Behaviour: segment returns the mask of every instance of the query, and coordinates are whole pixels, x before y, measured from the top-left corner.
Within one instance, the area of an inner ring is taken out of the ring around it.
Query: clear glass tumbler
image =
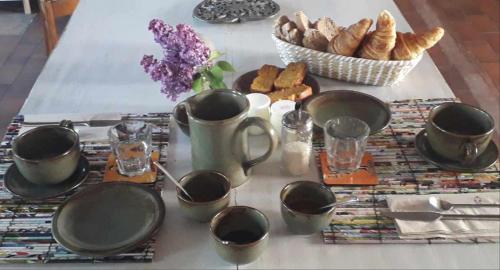
[[[325,147],[328,159],[328,163],[332,168],[335,171],[339,173],[349,173],[357,170],[360,166],[365,150],[367,141],[370,131],[369,126],[363,121],[353,117],[344,116],[331,119],[325,123],[324,130]]]
[[[116,158],[116,162],[118,166],[119,173],[130,177],[144,174],[146,172],[150,171],[150,165],[152,149],[152,126],[142,121],[125,121],[112,127],[108,132],[108,134],[112,150]]]

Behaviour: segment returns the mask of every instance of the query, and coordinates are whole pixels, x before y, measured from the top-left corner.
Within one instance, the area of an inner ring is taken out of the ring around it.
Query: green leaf
[[[210,82],[210,88],[213,89],[227,89],[227,87],[223,80],[214,80]]]
[[[229,72],[235,72],[235,70],[234,68],[229,62],[225,61],[218,61],[215,66],[217,66],[224,71]]]
[[[209,57],[208,61],[214,60],[215,59],[223,55],[223,54],[218,51],[212,51]]]
[[[219,66],[215,65],[211,67],[209,72],[214,76],[216,80],[222,80],[223,78],[223,71]]]
[[[201,75],[200,77],[194,80],[192,86],[193,89],[195,93],[200,93],[203,89],[203,78]]]

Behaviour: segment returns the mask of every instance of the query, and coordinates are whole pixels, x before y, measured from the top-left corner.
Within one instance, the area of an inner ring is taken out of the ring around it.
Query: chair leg
[[[25,14],[31,14],[31,11],[30,0],[23,0],[23,6]]]

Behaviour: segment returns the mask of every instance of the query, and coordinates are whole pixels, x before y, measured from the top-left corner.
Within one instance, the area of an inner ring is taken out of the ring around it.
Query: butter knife
[[[72,121],[72,123],[76,126],[100,127],[113,126],[121,122],[123,120],[99,120],[95,119],[97,120],[79,121]],[[51,125],[56,125],[60,123],[58,122],[23,122],[23,126],[32,126]]]
[[[462,219],[485,220],[500,220],[500,215],[476,215],[454,214],[442,214],[438,212],[399,212],[381,211],[381,214],[386,217],[403,220],[424,221],[434,221],[440,219],[453,219],[458,220]]]

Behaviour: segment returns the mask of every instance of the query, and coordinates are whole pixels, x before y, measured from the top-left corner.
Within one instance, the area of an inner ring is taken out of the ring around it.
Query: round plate
[[[101,257],[119,254],[130,250],[150,239],[162,224],[165,214],[165,207],[159,194],[151,188],[141,184],[122,182],[104,183],[91,186],[75,194],[58,207],[52,221],[52,232],[55,240],[65,248],[74,253],[85,256]]]
[[[498,157],[498,149],[495,143],[491,141],[484,152],[480,155],[470,164],[463,164],[459,162],[450,160],[442,157],[433,151],[427,139],[427,135],[425,129],[418,133],[415,139],[415,146],[417,151],[422,158],[432,164],[443,169],[448,171],[459,172],[478,172],[483,170],[493,165],[496,161]]]
[[[73,190],[82,184],[87,178],[89,171],[89,162],[85,157],[81,156],[77,168],[71,177],[60,183],[51,185],[41,185],[35,184],[27,180],[19,171],[17,167],[14,163],[9,167],[5,175],[4,183],[6,188],[12,193],[25,199],[34,200],[41,200],[60,196]]]
[[[222,1],[218,0],[206,0],[198,4],[193,11],[193,17],[209,23],[240,23],[246,21],[260,20],[274,16],[279,12],[280,6],[272,0],[252,0],[248,1],[234,0],[226,0]]]
[[[379,132],[387,127],[391,119],[391,112],[388,105],[373,96],[359,92],[350,90],[335,90],[331,91],[327,91],[311,97],[306,100],[303,108],[312,116],[314,124],[319,128],[323,128],[324,124],[330,119],[340,116],[351,116],[362,120],[367,123],[370,128],[370,134],[374,134]]]
[[[253,81],[257,76],[258,70],[252,70],[242,75],[235,80],[233,84],[233,89],[244,94],[255,93],[250,90],[250,87]],[[307,74],[305,78],[303,83],[311,87],[312,89],[313,95],[319,94],[320,92],[320,86],[318,82],[317,82],[315,78],[308,74]],[[281,72],[285,69],[281,68],[280,67],[280,72]]]

